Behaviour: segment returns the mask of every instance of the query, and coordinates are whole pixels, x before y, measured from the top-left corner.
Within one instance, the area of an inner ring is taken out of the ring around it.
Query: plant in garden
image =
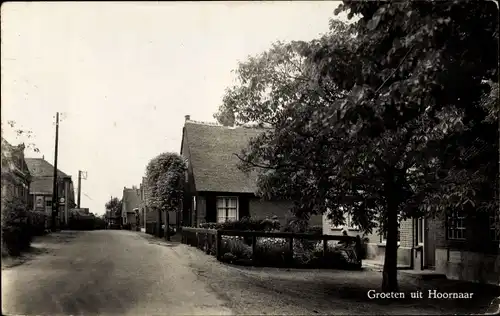
[[[180,207],[183,196],[183,186],[184,176],[186,169],[186,163],[183,157],[176,153],[162,153],[151,160],[146,167],[146,188],[147,188],[150,206],[159,212],[159,219],[161,219],[161,212],[166,212],[167,223],[169,224],[169,219],[168,217],[169,211],[178,211]],[[169,236],[168,229],[169,225],[165,225],[165,234],[168,240]]]
[[[498,87],[498,10],[492,1],[479,6],[470,2],[371,2],[347,1],[339,8],[360,19],[349,26],[333,20],[331,26],[336,30],[314,41],[279,45],[263,55],[251,59],[239,66],[240,85],[229,90],[217,118],[232,116],[236,122],[254,121],[273,126],[254,140],[240,155],[243,170],[259,169],[258,194],[269,199],[292,199],[297,217],[307,219],[309,214],[327,213],[335,225],[343,225],[345,211],[351,213],[354,222],[367,231],[372,230],[378,221],[381,230],[388,233],[382,286],[384,291],[397,291],[397,248],[398,218],[444,215],[449,209],[469,211],[498,211],[498,94],[493,93]]]
[[[244,243],[244,241],[240,238],[235,237],[233,238],[223,238],[222,243],[222,253],[224,254],[229,253],[233,255],[235,259],[250,259],[252,255],[252,250],[250,246]],[[223,236],[226,237],[228,236]]]
[[[33,235],[33,233],[29,223],[29,216],[26,203],[20,198],[11,196],[2,197],[1,227],[2,247],[5,247],[9,255],[15,256],[19,255],[22,251],[29,249]]]

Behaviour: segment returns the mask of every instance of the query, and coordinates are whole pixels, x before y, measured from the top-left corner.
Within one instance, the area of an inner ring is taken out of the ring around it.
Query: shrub
[[[271,219],[257,219],[248,217],[244,217],[237,221],[232,221],[221,223],[203,223],[199,225],[200,228],[209,229],[233,230],[240,231],[267,231],[278,230],[280,229],[280,225],[279,221],[275,218]]]
[[[30,211],[28,212],[29,216],[29,222],[31,227],[32,233],[35,236],[40,236],[45,234],[46,232],[46,225],[48,218],[48,216],[42,211]]]
[[[29,221],[29,214],[27,210],[27,205],[21,199],[13,197],[9,197],[7,198],[2,198],[1,222],[2,226],[2,243],[6,250],[7,254],[14,256],[18,256],[23,251],[29,249],[32,238],[32,230]]]
[[[243,240],[237,237],[229,236],[223,236],[222,243],[222,254],[230,253],[238,259],[250,259],[252,256],[252,250],[249,245],[245,244]]]
[[[287,239],[283,238],[257,238],[256,247],[255,259],[259,262],[268,265],[279,266],[285,264],[286,260],[290,256],[290,252],[288,247],[288,243]]]

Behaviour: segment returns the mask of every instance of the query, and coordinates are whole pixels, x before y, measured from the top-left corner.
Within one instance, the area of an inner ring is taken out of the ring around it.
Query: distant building
[[[33,210],[44,211],[50,217],[52,213],[53,176],[54,170],[54,166],[42,158],[26,158],[26,162],[32,177],[32,182],[30,188],[30,201]],[[58,211],[58,223],[60,224],[67,225],[69,218],[69,210],[76,207],[73,182],[71,177],[58,169],[57,173],[58,177],[57,184],[59,202]],[[47,222],[47,226],[51,225]],[[62,202],[61,198],[65,199]]]
[[[141,202],[140,194],[140,190],[135,186],[131,187],[133,188],[128,188],[124,187],[123,191],[122,206],[122,223],[125,225],[130,225],[132,230],[137,230],[139,223],[139,214],[140,214],[139,210]]]
[[[25,145],[21,144],[17,146],[12,145],[2,138],[1,141],[1,194],[2,198],[13,197],[18,197],[23,199],[26,204],[29,204],[29,190],[31,179],[31,175],[25,160],[24,153]]]

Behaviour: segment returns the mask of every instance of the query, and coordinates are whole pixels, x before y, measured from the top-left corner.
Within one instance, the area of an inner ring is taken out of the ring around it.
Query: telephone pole
[[[78,174],[78,187],[77,202],[77,206],[78,210],[80,208],[81,196],[81,173],[82,173],[79,169]]]
[[[53,180],[53,187],[52,204],[52,208],[51,225],[52,231],[56,231],[56,218],[58,211],[58,203],[59,205],[57,188],[58,182],[57,184],[58,176],[57,168],[58,156],[58,147],[59,125],[59,112],[57,112],[56,115],[56,123],[55,146],[54,163]]]
[[[78,173],[78,186],[77,203],[77,208],[80,208],[81,194],[81,184],[82,176],[85,181],[87,177],[87,172],[86,172],[79,170]]]

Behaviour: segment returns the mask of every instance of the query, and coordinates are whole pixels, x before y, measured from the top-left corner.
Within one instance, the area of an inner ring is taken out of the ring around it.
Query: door
[[[424,254],[424,268],[429,269],[435,269],[435,231],[432,227],[432,220],[428,219],[423,219],[422,222],[423,222],[424,246],[423,250]]]

